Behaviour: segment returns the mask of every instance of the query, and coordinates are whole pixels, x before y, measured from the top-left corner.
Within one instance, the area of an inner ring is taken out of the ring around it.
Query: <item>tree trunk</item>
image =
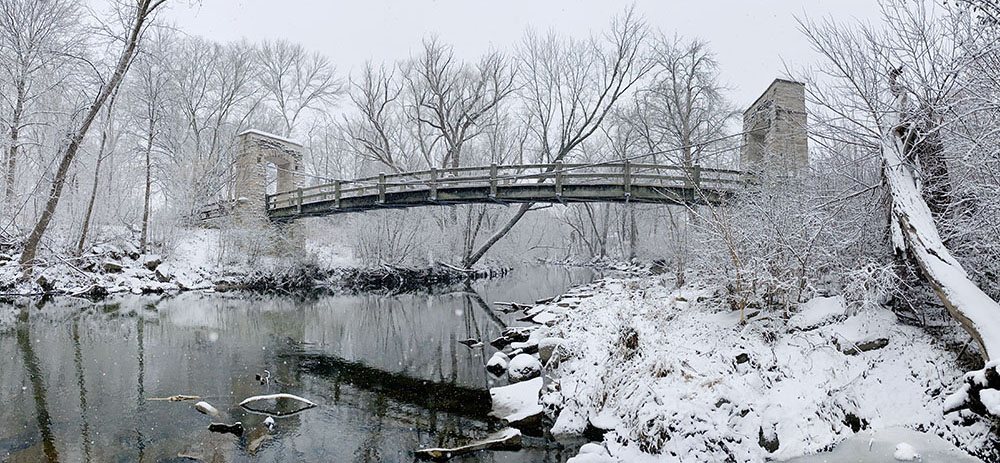
[[[145,152],[145,181],[144,204],[140,242],[140,251],[143,255],[147,252],[148,232],[148,227],[150,212],[151,175],[151,151],[153,140],[153,121],[150,119],[149,135]]]
[[[84,219],[81,234],[77,243],[76,252],[77,257],[82,254],[88,233],[93,210],[95,204],[98,187],[101,166],[103,158],[106,141],[106,132],[102,134],[102,138],[97,156],[94,173],[93,184]]]
[[[919,177],[905,157],[905,145],[896,130],[884,135],[881,148],[884,164],[884,174],[892,196],[893,241],[898,251],[906,251],[919,266],[923,275],[930,284],[949,312],[976,341],[985,360],[1000,359],[1000,306],[987,295],[970,279],[961,265],[946,248],[935,226],[931,210],[921,194]]]
[[[136,8],[132,26],[126,38],[124,48],[111,77],[101,89],[77,128],[72,134],[68,143],[62,151],[61,159],[52,184],[49,195],[38,221],[27,239],[20,261],[24,278],[30,276],[41,239],[55,213],[69,169],[82,142],[98,113],[113,92],[117,89],[126,73],[137,48],[146,21],[154,10],[166,0],[140,0]]]
[[[8,211],[14,211],[12,204],[15,191],[15,175],[19,145],[19,133],[23,111],[25,95],[25,83],[22,78],[17,85],[17,98],[11,120],[10,135],[10,144],[7,155],[4,203]]]

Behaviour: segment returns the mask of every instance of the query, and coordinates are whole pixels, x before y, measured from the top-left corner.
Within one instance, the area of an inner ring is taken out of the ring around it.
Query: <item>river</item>
[[[562,293],[571,286],[593,280],[592,271],[554,267],[522,267],[503,277],[433,294],[277,295],[192,292],[161,296],[115,296],[96,303],[67,297],[0,304],[0,461],[31,461],[166,461],[259,461],[410,462],[417,447],[452,445],[490,430],[488,389],[496,381],[482,367],[493,348],[470,348],[457,341],[472,338],[490,340],[515,318],[489,308],[497,301],[527,302]],[[278,420],[270,433],[263,424],[264,416],[248,413],[237,405],[248,396],[278,392],[292,393],[316,402],[318,407]],[[484,452],[452,461],[517,462],[563,462],[574,453],[543,439],[526,439],[526,449],[516,452]],[[179,394],[200,396],[222,412],[218,419],[194,411],[193,402],[150,400]],[[211,421],[242,422],[246,431],[241,437],[207,431]]]

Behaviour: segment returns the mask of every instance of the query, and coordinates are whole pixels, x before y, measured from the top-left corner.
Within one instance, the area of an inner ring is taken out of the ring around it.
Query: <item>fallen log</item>
[[[254,396],[247,398],[240,402],[240,406],[248,411],[275,416],[286,416],[296,414],[300,412],[318,406],[314,403],[304,398],[292,394],[284,393]],[[250,404],[260,401],[280,400],[279,399],[293,400],[302,403],[304,407],[288,412],[273,410],[267,410],[251,407]]]
[[[426,460],[443,461],[454,457],[463,455],[482,450],[519,450],[521,447],[521,432],[513,428],[506,428],[491,434],[480,440],[477,440],[467,445],[453,448],[431,448],[421,449],[414,452],[417,458]]]

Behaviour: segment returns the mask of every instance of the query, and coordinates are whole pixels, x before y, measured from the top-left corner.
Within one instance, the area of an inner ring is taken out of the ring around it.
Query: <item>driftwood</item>
[[[521,447],[521,432],[513,428],[505,428],[487,436],[483,439],[475,441],[467,445],[453,448],[432,448],[422,449],[415,451],[415,456],[420,459],[439,461],[443,461],[455,457],[481,450],[519,450]]]
[[[300,412],[317,406],[316,404],[308,400],[292,394],[284,393],[254,396],[244,399],[239,405],[246,410],[257,413],[274,416],[286,416],[296,414]],[[267,410],[251,407],[250,404],[260,401],[277,400],[284,399],[297,401],[304,405],[303,407],[290,412],[283,412],[275,410]]]
[[[174,396],[158,398],[148,398],[147,401],[169,401],[173,402],[182,401],[198,400],[202,397],[194,395],[174,395]]]

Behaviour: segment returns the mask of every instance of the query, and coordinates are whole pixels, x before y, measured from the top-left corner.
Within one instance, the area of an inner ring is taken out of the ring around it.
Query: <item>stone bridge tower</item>
[[[741,171],[757,171],[768,168],[784,173],[790,173],[808,166],[807,118],[805,104],[805,84],[776,78],[766,90],[744,113],[743,127],[744,133],[739,162]]]
[[[290,191],[303,186],[302,144],[279,136],[256,130],[247,130],[237,135],[237,153],[234,192],[240,213],[265,216],[266,212],[266,176],[268,163],[274,165],[277,170],[276,192]]]

